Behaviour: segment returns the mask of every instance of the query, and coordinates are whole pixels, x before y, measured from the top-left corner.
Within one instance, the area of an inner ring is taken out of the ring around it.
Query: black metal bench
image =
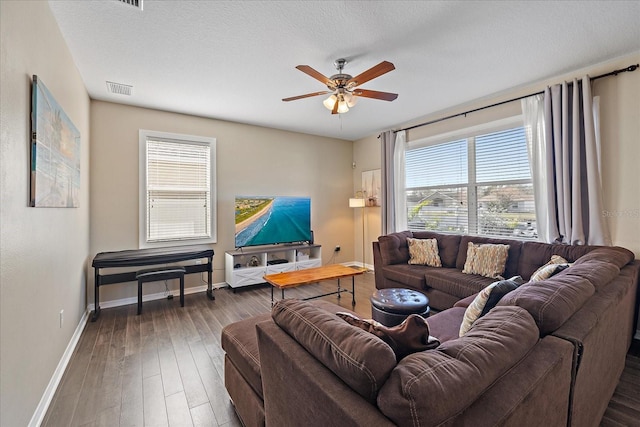
[[[137,314],[140,315],[142,308],[142,284],[146,282],[162,281],[172,279],[179,279],[180,283],[180,303],[181,307],[184,307],[184,280],[185,268],[178,266],[171,266],[169,267],[160,267],[151,269],[141,270],[136,273],[136,278],[138,282],[138,301]]]

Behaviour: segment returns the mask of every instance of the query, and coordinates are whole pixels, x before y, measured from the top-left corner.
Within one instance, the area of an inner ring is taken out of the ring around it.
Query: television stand
[[[281,245],[247,247],[225,252],[225,282],[234,289],[257,284],[266,283],[264,275],[289,271],[293,271],[322,266],[321,251],[321,245],[311,244],[285,244]]]

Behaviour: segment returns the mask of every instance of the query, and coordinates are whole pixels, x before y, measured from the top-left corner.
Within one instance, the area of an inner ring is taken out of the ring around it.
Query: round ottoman
[[[429,301],[425,295],[418,291],[408,289],[396,288],[388,288],[378,290],[372,295],[370,299],[372,307],[372,318],[378,322],[389,327],[398,325],[411,314],[418,314],[424,317],[428,317],[430,312]]]

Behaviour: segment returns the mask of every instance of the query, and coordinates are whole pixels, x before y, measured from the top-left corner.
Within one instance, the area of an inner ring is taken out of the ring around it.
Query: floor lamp
[[[363,261],[362,264],[362,268],[366,270],[365,259],[365,238],[364,231],[365,233],[364,220],[364,216],[365,198],[349,198],[349,207],[354,208],[363,208],[361,215],[362,219],[362,257]]]

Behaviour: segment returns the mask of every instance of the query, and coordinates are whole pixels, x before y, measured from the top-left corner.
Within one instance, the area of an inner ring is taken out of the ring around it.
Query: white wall
[[[91,101],[91,258],[98,252],[138,248],[138,129],[144,129],[217,138],[217,220],[218,242],[214,246],[214,283],[224,282],[224,251],[234,249],[234,196],[239,195],[290,195],[311,197],[312,209],[312,226],[316,242],[323,245],[323,263],[328,262],[336,245],[341,245],[342,249],[336,262],[353,261],[353,214],[347,204],[352,192],[352,142],[211,119],[127,106],[101,101]],[[137,287],[130,283],[100,287],[100,300],[104,302],[137,296]],[[187,288],[203,284],[197,275],[188,275],[185,279]],[[158,293],[164,290],[163,283],[150,283],[144,293]],[[93,301],[93,272],[89,267],[89,299]]]
[[[0,426],[23,426],[28,424],[86,308],[86,265],[89,249],[89,99],[78,72],[46,2],[2,1],[0,6],[0,186],[2,199],[0,209]],[[43,81],[81,133],[81,190],[78,208],[28,208],[29,186],[30,95],[31,77],[34,73]],[[59,310],[64,310],[64,325],[59,327]]]

